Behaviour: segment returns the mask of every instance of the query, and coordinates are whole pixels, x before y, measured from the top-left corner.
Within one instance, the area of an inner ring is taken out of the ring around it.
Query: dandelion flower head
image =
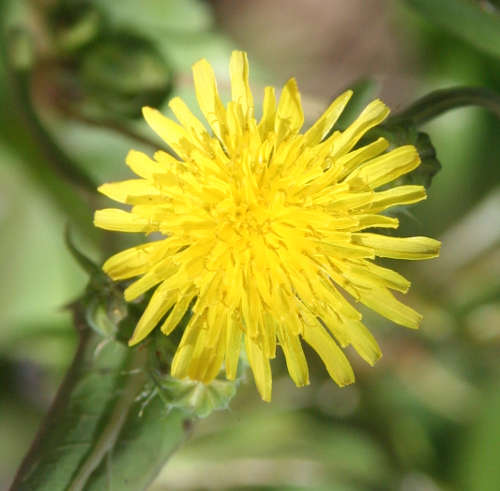
[[[299,133],[305,121],[299,91],[293,77],[284,87],[277,102],[273,87],[265,87],[261,117],[256,120],[246,53],[234,51],[230,60],[231,100],[225,107],[220,99],[213,70],[204,58],[193,65],[194,84],[198,103],[210,129],[205,126],[177,96],[168,103],[178,123],[149,107],[142,110],[146,121],[177,155],[158,150],[152,158],[138,151],[130,151],[125,162],[139,178],[102,185],[98,190],[112,199],[131,206],[130,211],[106,208],[95,213],[95,225],[104,229],[124,232],[161,233],[160,238],[118,253],[107,260],[102,268],[114,281],[138,277],[124,292],[129,302],[151,289],[155,290],[128,344],[139,344],[157,325],[168,336],[184,318],[184,330],[170,369],[174,377],[210,382],[224,366],[227,379],[235,379],[242,344],[263,400],[271,399],[272,378],[270,360],[275,357],[277,344],[283,350],[289,374],[298,387],[309,383],[308,365],[303,350],[304,341],[317,352],[332,379],[341,387],[354,381],[354,373],[342,349],[350,344],[371,365],[380,357],[380,349],[353,304],[359,302],[395,323],[417,329],[422,316],[395,298],[391,291],[406,292],[411,283],[399,274],[374,263],[376,257],[416,260],[438,256],[440,242],[426,237],[397,238],[373,232],[384,228],[397,229],[399,220],[380,213],[393,206],[416,203],[426,198],[424,187],[415,185],[386,186],[421,163],[414,146],[406,145],[388,151],[389,144],[383,137],[362,146],[357,144],[366,132],[386,119],[389,109],[379,100],[372,101],[344,131],[330,131],[353,94],[350,90],[340,95],[305,133]]]

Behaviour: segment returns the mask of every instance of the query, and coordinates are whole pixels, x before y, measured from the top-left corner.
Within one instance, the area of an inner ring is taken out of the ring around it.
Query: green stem
[[[5,25],[2,29],[1,43],[10,92],[14,100],[14,104],[20,117],[29,133],[44,155],[47,164],[61,177],[78,188],[94,194],[96,190],[97,185],[90,176],[85,173],[58,145],[41,122],[32,103],[30,87],[31,71],[24,68],[18,69],[12,59],[12,51],[11,40],[8,33],[4,32]]]
[[[468,106],[479,106],[489,110],[500,118],[500,95],[494,91],[486,88],[476,87],[454,87],[456,88],[443,89],[432,92],[418,100],[402,112],[395,115],[388,120],[387,125],[393,125],[409,121],[418,127],[450,110]]]
[[[75,327],[78,329],[80,338],[77,350],[72,363],[67,372],[50,409],[41,425],[37,434],[28,452],[24,458],[17,472],[11,487],[11,491],[22,489],[23,484],[31,479],[34,471],[43,457],[43,450],[46,445],[47,438],[50,438],[50,428],[57,424],[58,419],[63,415],[64,408],[69,400],[72,391],[74,387],[74,382],[81,372],[81,366],[86,356],[87,351],[92,348],[92,331],[84,324],[80,320],[75,317]]]
[[[147,358],[147,350],[137,350],[133,352],[129,370],[132,374],[121,395],[109,417],[109,422],[101,432],[90,453],[80,465],[76,475],[69,486],[67,491],[79,491],[83,490],[86,483],[91,475],[99,466],[108,452],[111,451],[118,438],[120,432],[126,420],[128,412],[146,381],[146,374],[144,369]]]
[[[94,241],[99,237],[92,224],[90,204],[96,195],[94,183],[80,172],[73,162],[69,162],[64,154],[43,127],[32,105],[29,87],[29,71],[13,62],[13,49],[6,31],[7,25],[8,1],[0,2],[0,71],[6,75],[0,78],[0,103],[2,107],[0,114],[0,122],[3,132],[0,136],[1,144],[19,158],[19,162],[25,166],[28,175],[40,186],[46,189],[48,198],[65,214],[69,217],[72,224],[76,225],[84,235]],[[60,179],[62,175],[76,187],[62,186]],[[81,192],[75,194],[75,188]]]
[[[41,491],[75,491],[108,489],[109,482],[122,491],[137,491],[146,488],[155,477],[171,454],[186,438],[185,424],[186,416],[180,411],[166,411],[164,403],[155,398],[140,415],[141,404],[137,400],[148,380],[148,349],[131,349],[110,339],[103,347],[103,338],[93,331],[85,322],[83,312],[75,308],[75,320],[80,336],[80,342],[74,359],[32,446],[22,463],[10,490],[31,489]]]
[[[93,118],[84,114],[84,113],[68,106],[60,104],[58,108],[64,116],[89,126],[111,130],[144,145],[151,147],[154,151],[161,150],[173,155],[171,150],[166,147],[160,142],[145,136],[135,131],[130,127],[123,124],[116,120],[108,119],[109,120]]]

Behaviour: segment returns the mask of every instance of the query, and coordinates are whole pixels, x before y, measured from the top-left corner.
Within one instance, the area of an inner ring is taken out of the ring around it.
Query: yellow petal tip
[[[142,109],[142,113],[145,118],[146,118],[151,114],[154,112],[157,112],[157,110],[149,106],[143,106]]]

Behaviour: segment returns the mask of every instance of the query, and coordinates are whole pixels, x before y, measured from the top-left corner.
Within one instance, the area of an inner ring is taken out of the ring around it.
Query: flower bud
[[[86,1],[78,1],[74,2],[64,2],[58,5],[51,10],[48,16],[48,21],[55,39],[57,48],[63,53],[73,53],[87,46],[98,38],[103,29],[104,21],[104,17],[100,10],[94,5]]]
[[[172,71],[153,44],[141,37],[130,33],[120,32],[100,40],[85,52],[81,67],[81,80],[87,96],[100,110],[106,112],[108,116],[129,117],[139,117],[143,106],[159,106],[171,90],[172,80]]]

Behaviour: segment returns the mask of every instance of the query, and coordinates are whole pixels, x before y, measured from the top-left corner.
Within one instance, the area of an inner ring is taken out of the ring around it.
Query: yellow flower
[[[396,238],[365,231],[371,228],[398,228],[398,220],[379,213],[394,205],[412,204],[426,198],[423,186],[406,185],[376,190],[419,166],[420,159],[415,147],[408,145],[388,151],[388,142],[382,138],[355,149],[362,135],[386,118],[390,110],[379,100],[372,101],[346,130],[326,137],[353,93],[348,91],[339,96],[304,134],[299,133],[305,119],[295,79],[287,81],[276,104],[274,87],[265,87],[261,120],[255,120],[246,53],[234,51],[230,63],[232,100],[225,107],[219,97],[213,70],[204,58],[193,65],[195,93],[211,132],[194,116],[179,97],[168,103],[179,123],[146,106],[143,111],[147,123],[178,154],[178,159],[160,150],[153,157],[131,150],[125,162],[141,178],[102,185],[98,191],[119,202],[132,205],[131,211],[104,209],[95,213],[95,225],[110,231],[160,233],[162,238],[118,253],[107,260],[102,269],[115,281],[141,276],[124,291],[128,302],[155,287],[154,293],[128,344],[138,344],[161,322],[161,331],[168,336],[185,316],[190,316],[172,363],[172,376],[210,382],[224,365],[227,379],[235,379],[242,340],[260,394],[265,401],[271,398],[272,378],[270,364],[279,343],[284,353],[290,376],[298,387],[309,383],[308,367],[302,348],[303,340],[318,353],[332,379],[341,386],[354,382],[354,373],[341,348],[351,344],[370,365],[381,356],[379,346],[344,293],[391,320],[409,328],[417,328],[422,316],[396,299],[390,289],[405,293],[411,284],[404,277],[373,262],[376,256],[412,260],[437,257],[441,243],[426,237]]]

